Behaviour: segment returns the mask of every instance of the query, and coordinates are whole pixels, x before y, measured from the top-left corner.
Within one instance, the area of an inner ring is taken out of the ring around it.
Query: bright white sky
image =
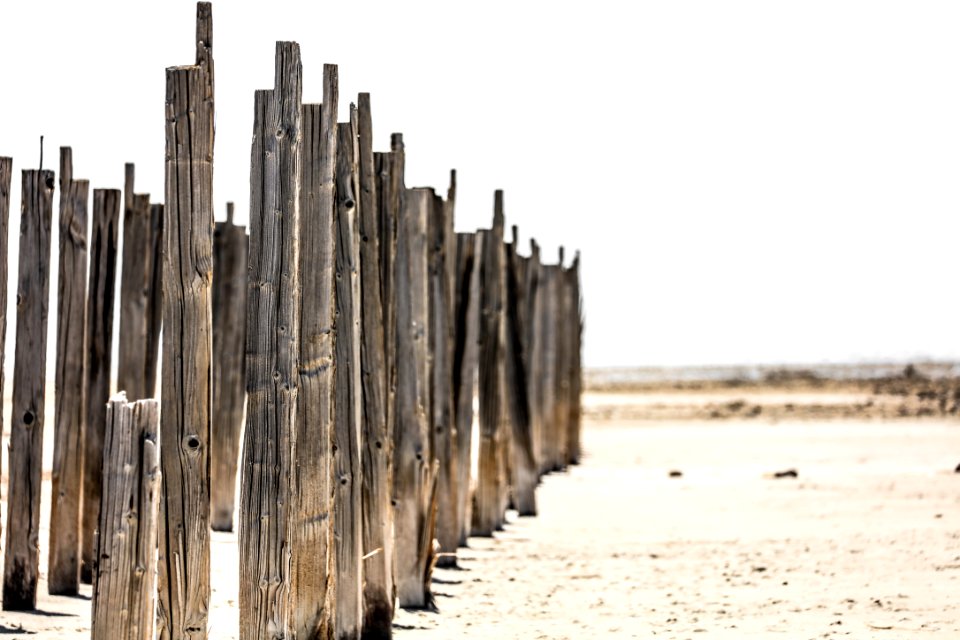
[[[303,49],[305,101],[321,101],[322,63],[339,63],[342,119],[359,90],[372,93],[376,147],[387,149],[391,131],[403,131],[407,145],[407,184],[445,187],[449,168],[459,169],[457,228],[462,231],[490,224],[494,188],[505,188],[508,223],[519,224],[524,244],[534,234],[552,259],[559,244],[581,249],[587,318],[586,363],[593,366],[960,357],[960,250],[960,3],[916,0],[569,2],[261,2],[226,2],[214,2],[217,124],[214,191],[219,219],[229,199],[246,219],[254,89],[272,87],[274,40],[296,39]],[[14,157],[7,367],[12,364],[20,169],[37,166],[39,134],[46,135],[45,166],[56,169],[59,145],[73,146],[76,178],[90,178],[93,186],[121,188],[124,161],[137,162],[137,190],[163,197],[164,67],[194,62],[194,2],[47,1],[41,4],[8,1],[0,12],[0,46],[5,92],[0,104],[0,154]],[[51,284],[51,322],[55,312],[56,279]]]

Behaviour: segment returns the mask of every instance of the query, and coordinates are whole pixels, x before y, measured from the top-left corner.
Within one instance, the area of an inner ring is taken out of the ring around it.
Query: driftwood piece
[[[86,314],[87,318],[85,346],[86,350],[86,417],[84,427],[84,455],[81,550],[81,582],[91,583],[94,557],[93,539],[98,520],[101,491],[101,469],[106,410],[106,404],[110,397],[110,373],[112,357],[114,311],[120,205],[120,191],[94,188],[91,230]]]
[[[103,493],[96,544],[97,548],[92,597],[92,639],[97,640],[152,640],[154,636],[154,603],[156,596],[156,547],[158,539],[158,513],[160,497],[160,454],[158,437],[159,417],[158,401],[152,399],[129,403],[122,392],[112,398],[107,407],[102,479]]]
[[[162,490],[159,557],[158,638],[206,638],[210,592],[210,446],[212,378],[211,306],[213,258],[212,163],[213,127],[212,101],[204,99],[205,75],[198,66],[167,68],[165,200],[163,267],[163,325],[161,403]]]
[[[297,456],[294,462],[294,521],[290,532],[294,540],[292,604],[292,625],[297,638],[327,638],[332,634],[334,594],[333,537],[333,462],[334,378],[335,374],[334,293],[335,244],[334,225],[337,131],[338,77],[336,65],[324,65],[324,104],[303,104],[301,158],[302,182],[300,193],[300,303],[299,386],[297,400]]]
[[[381,259],[379,231],[381,216],[372,139],[372,118],[369,93],[360,93],[358,100],[358,132],[360,199],[359,233],[360,241],[361,343],[362,399],[363,403],[361,448],[363,539],[363,637],[368,638],[389,638],[392,634],[393,602],[393,508],[391,504],[391,458],[392,448],[387,427],[387,371],[385,361],[384,318],[380,265]]]
[[[31,610],[36,608],[36,595],[39,576],[39,540],[41,476],[45,394],[47,324],[49,289],[50,238],[54,184],[54,171],[29,170],[22,173],[20,231],[15,359],[12,400],[6,540],[4,559],[3,610]]]
[[[87,233],[87,209],[89,184],[86,180],[77,181],[72,179],[72,154],[69,147],[62,147],[60,163],[59,267],[55,390],[55,420],[48,569],[48,592],[54,595],[76,595],[79,589],[80,565],[80,523],[83,465],[85,394],[84,378],[86,351],[84,345],[86,323]]]
[[[459,529],[458,546],[465,546],[470,532],[471,510],[471,495],[472,439],[477,379],[480,290],[480,261],[483,251],[481,234],[471,233],[457,233],[457,255],[455,345],[453,372],[454,405],[456,413],[457,445],[457,521]]]
[[[233,203],[227,203],[227,221],[215,223],[213,242],[212,340],[213,356],[213,380],[211,468],[211,526],[214,531],[233,531],[236,482],[245,395],[244,386],[244,352],[248,240],[245,227],[233,224]]]
[[[397,393],[394,469],[396,570],[397,595],[401,607],[422,607],[428,605],[428,596],[423,587],[423,569],[421,565],[421,536],[426,517],[423,508],[424,497],[427,493],[430,466],[427,457],[429,386],[427,355],[429,342],[428,327],[428,292],[427,225],[432,192],[426,189],[408,189],[404,195],[404,206],[397,223],[396,287],[397,321]]]
[[[240,521],[240,636],[241,640],[285,637],[290,634],[291,535],[289,531],[299,372],[298,368],[300,296],[299,275],[299,211],[302,75],[299,46],[292,42],[279,42],[276,51],[275,90],[256,92],[251,175],[250,245],[246,342],[247,414],[243,454]]]

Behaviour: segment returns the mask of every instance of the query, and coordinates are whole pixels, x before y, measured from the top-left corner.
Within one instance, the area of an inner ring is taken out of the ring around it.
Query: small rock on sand
[[[678,470],[671,470],[668,474],[670,478],[681,478],[683,475],[682,471]]]

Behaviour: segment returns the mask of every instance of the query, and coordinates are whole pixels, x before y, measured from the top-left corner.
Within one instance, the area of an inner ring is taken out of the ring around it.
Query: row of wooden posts
[[[134,192],[134,167],[126,165],[124,190],[94,189],[91,225],[87,219],[89,182],[73,179],[71,149],[61,148],[55,416],[48,582],[50,594],[77,594],[80,582],[93,582],[93,638],[206,638],[210,590],[210,530],[239,530],[240,638],[390,638],[394,607],[430,607],[433,566],[453,565],[468,536],[489,536],[503,526],[509,507],[526,516],[537,513],[535,490],[542,475],[579,461],[581,304],[578,263],[545,265],[534,241],[528,257],[519,255],[516,227],[506,242],[503,193],[496,191],[492,228],[470,233],[454,232],[455,171],[445,198],[428,188],[405,187],[403,137],[393,133],[390,151],[374,153],[370,97],[361,93],[346,122],[337,122],[338,67],[323,66],[323,104],[302,104],[300,47],[292,42],[277,43],[275,87],[256,92],[250,182],[250,232],[235,224],[229,203],[226,223],[213,221],[214,76],[211,5],[197,4],[197,64],[167,69],[165,204]],[[23,173],[3,608],[35,609],[39,566],[39,525],[50,238],[55,173],[40,169]],[[0,283],[5,283],[12,161],[0,157]],[[111,397],[110,377],[121,204],[123,210],[117,393]],[[472,450],[475,399],[479,399],[479,452]],[[0,312],[6,313],[6,285],[0,287]],[[234,513],[239,460],[240,509]],[[0,354],[6,319],[0,316]],[[160,401],[154,400],[160,363]]]

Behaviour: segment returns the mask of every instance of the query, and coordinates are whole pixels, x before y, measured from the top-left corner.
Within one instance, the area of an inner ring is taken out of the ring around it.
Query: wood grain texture
[[[392,637],[393,599],[393,508],[391,503],[392,471],[390,434],[387,427],[387,370],[385,362],[384,305],[382,300],[380,234],[381,215],[373,143],[370,95],[362,92],[358,98],[358,132],[360,199],[359,234],[360,242],[361,345],[362,401],[362,467],[363,565],[363,637],[372,640]]]
[[[433,534],[423,531],[429,524],[424,502],[430,491],[431,469],[428,453],[429,372],[428,368],[429,328],[428,216],[433,194],[430,189],[407,189],[404,194],[402,211],[397,223],[396,286],[397,324],[397,393],[394,470],[396,569],[397,596],[401,607],[425,607],[431,603],[431,596],[424,587],[423,539],[432,540]]]
[[[472,440],[477,379],[480,290],[480,260],[482,256],[482,235],[477,233],[457,233],[457,255],[455,341],[453,372],[454,407],[456,412],[457,446],[457,520],[460,532],[457,546],[465,546],[470,533],[471,511],[471,478]]]
[[[7,317],[8,247],[8,231],[12,170],[12,158],[6,157],[0,157],[0,398],[5,398],[5,352]],[[3,433],[3,411],[0,411],[0,433]]]
[[[86,354],[85,350],[87,265],[87,209],[89,185],[85,180],[77,181],[72,179],[72,154],[69,147],[62,147],[60,164],[59,268],[55,386],[55,422],[51,493],[50,529],[48,565],[48,592],[53,595],[76,595],[79,589],[80,567],[80,521],[82,490],[85,405],[85,391],[84,378]]]
[[[86,312],[86,415],[84,429],[82,524],[81,545],[81,582],[91,583],[95,556],[93,540],[98,520],[101,491],[101,469],[106,410],[106,404],[110,397],[110,375],[113,347],[113,324],[118,252],[118,238],[121,195],[119,190],[94,189],[91,230]]]
[[[233,224],[233,203],[227,203],[227,221],[215,223],[213,243],[212,339],[213,357],[212,439],[211,454],[211,526],[214,531],[233,531],[236,482],[245,395],[244,364],[247,264],[248,241],[245,227]]]
[[[163,265],[163,317],[161,403],[162,490],[159,559],[158,638],[206,638],[210,588],[210,460],[212,341],[211,301],[213,226],[212,193],[213,103],[202,99],[205,78],[198,66],[167,68],[166,109],[165,207]]]
[[[300,320],[299,251],[301,173],[300,168],[302,71],[298,44],[290,42],[277,43],[275,89],[256,92],[251,174],[250,248],[247,311],[247,415],[243,454],[240,523],[240,639],[247,640],[290,636],[291,536],[289,532],[299,374],[298,367]]]
[[[335,231],[334,227],[337,141],[338,74],[336,65],[324,65],[324,103],[303,105],[301,159],[302,181],[300,193],[300,274],[301,304],[300,308],[299,381],[296,428],[297,456],[294,462],[293,551],[292,625],[297,638],[326,638],[332,636],[334,611],[333,498],[334,491],[333,458],[335,349],[334,310]]]
[[[334,519],[336,567],[335,637],[339,639],[360,638],[363,613],[361,561],[362,551],[362,476],[360,446],[361,435],[362,395],[360,361],[361,308],[359,262],[359,195],[358,142],[355,133],[355,108],[351,105],[351,122],[338,123],[336,238],[336,399],[334,443],[335,486]]]
[[[112,398],[107,407],[102,479],[103,493],[96,544],[97,552],[92,597],[92,639],[97,640],[151,640],[154,636],[154,617],[156,558],[160,493],[159,405],[154,399],[130,403],[122,392]]]
[[[20,230],[15,359],[12,400],[6,540],[4,559],[3,610],[31,610],[35,608],[39,566],[40,502],[45,393],[47,324],[49,289],[50,238],[54,184],[54,171],[29,170],[22,173]]]
[[[153,274],[155,242],[151,207],[148,195],[134,194],[134,165],[128,162],[125,173],[123,228],[123,251],[120,284],[120,302],[117,388],[126,392],[131,401],[151,397],[155,388],[149,388],[147,379],[148,337],[154,278]]]

